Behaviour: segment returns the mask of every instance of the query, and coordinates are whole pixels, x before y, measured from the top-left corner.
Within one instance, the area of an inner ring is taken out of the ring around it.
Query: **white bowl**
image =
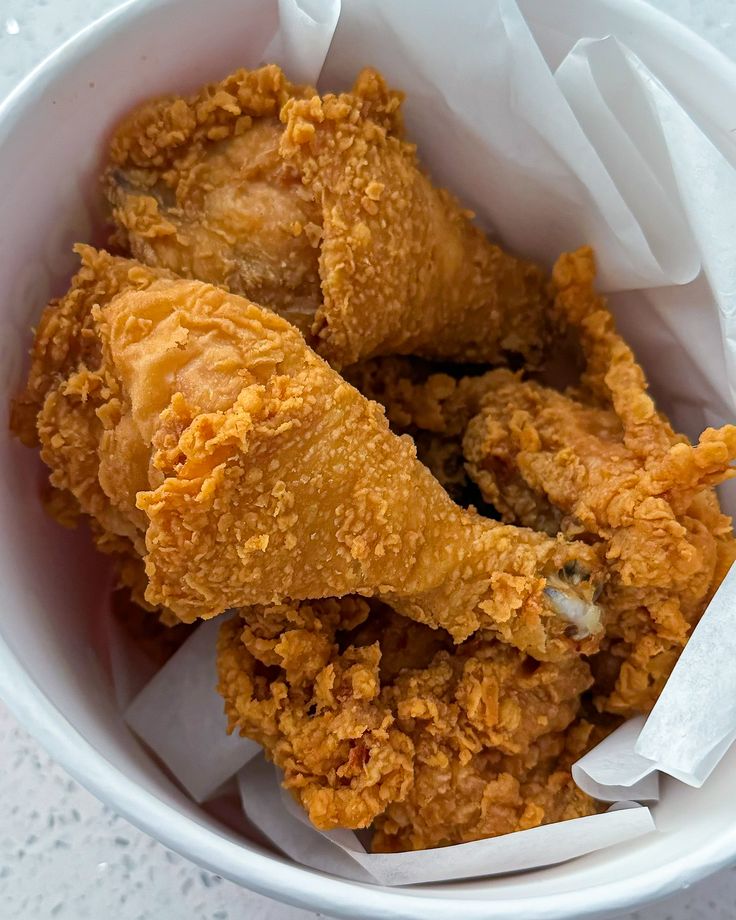
[[[303,868],[233,834],[190,802],[151,762],[128,733],[115,708],[109,683],[94,651],[95,625],[106,587],[106,569],[81,535],[67,535],[45,517],[38,502],[39,469],[31,454],[3,435],[0,445],[0,579],[6,599],[0,607],[0,693],[18,718],[71,774],[116,811],[184,856],[253,890],[293,904],[343,917],[446,918],[558,918],[597,917],[654,899],[688,885],[736,858],[736,800],[732,793],[734,750],[701,791],[673,783],[656,814],[658,833],[553,868],[490,879],[402,889],[368,888]],[[0,345],[0,406],[4,412],[20,381],[32,324],[49,295],[63,288],[75,263],[69,248],[76,239],[92,239],[98,188],[95,180],[106,134],[117,118],[135,102],[158,91],[188,89],[238,66],[258,64],[243,52],[259,30],[267,37],[276,23],[276,2],[242,0],[151,0],[126,4],[78,34],[38,67],[0,107],[0,174],[4,180],[0,210],[0,283],[3,329]],[[736,68],[706,43],[638,0],[556,0],[575,9],[582,34],[634,36],[666,56],[678,54],[683,62],[683,93],[699,93],[707,110],[706,86],[714,99],[736,94]],[[544,18],[544,0],[522,0],[522,6]]]

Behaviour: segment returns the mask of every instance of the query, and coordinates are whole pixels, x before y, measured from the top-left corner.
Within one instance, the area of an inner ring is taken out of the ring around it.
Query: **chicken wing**
[[[579,388],[566,394],[507,375],[489,379],[480,414],[470,422],[463,442],[470,475],[504,518],[602,546],[609,577],[599,601],[606,614],[607,644],[601,671],[618,672],[610,695],[599,702],[608,710],[628,714],[652,707],[688,635],[736,555],[731,519],[721,513],[713,486],[734,475],[731,464],[736,454],[736,426],[705,430],[696,446],[672,430],[647,393],[644,375],[629,349],[616,332],[604,300],[593,291],[594,265],[591,251],[586,249],[561,257],[554,270],[555,308],[559,323],[577,329],[587,363]]]
[[[148,603],[171,610],[183,621],[212,616],[232,607],[356,593],[380,597],[416,620],[447,628],[459,642],[482,626],[543,659],[597,646],[598,612],[592,598],[599,580],[597,554],[591,547],[491,521],[457,507],[416,457],[413,442],[390,433],[383,411],[348,384],[307,346],[297,330],[275,314],[216,287],[171,276],[82,246],[83,266],[67,296],[49,306],[39,326],[27,390],[16,405],[15,422],[27,441],[38,439],[55,487],[69,491],[102,531],[123,540],[145,561]]]
[[[400,93],[390,91],[376,71],[362,71],[351,93],[320,97],[308,88],[293,86],[274,65],[252,72],[240,71],[188,98],[169,98],[146,104],[121,123],[112,142],[106,186],[118,232],[115,240],[144,262],[217,284],[272,308],[298,325],[323,356],[337,368],[374,354],[412,352],[425,355],[497,362],[512,352],[536,361],[546,338],[545,276],[536,266],[510,256],[488,241],[450,194],[434,187],[418,165],[414,146],[401,138]]]

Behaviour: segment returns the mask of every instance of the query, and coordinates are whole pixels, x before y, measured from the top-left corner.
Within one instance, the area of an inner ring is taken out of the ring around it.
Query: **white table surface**
[[[171,852],[104,807],[57,766],[16,722],[0,701],[0,919],[5,920],[38,920],[57,917],[63,920],[237,920],[309,920],[319,915],[274,903],[205,871]],[[55,46],[102,13],[116,5],[117,0],[0,0],[0,98]],[[736,916],[736,868],[727,870],[659,904],[627,915],[620,920],[733,920]],[[727,53],[736,56],[736,3],[732,0],[652,0],[658,6],[694,28]]]

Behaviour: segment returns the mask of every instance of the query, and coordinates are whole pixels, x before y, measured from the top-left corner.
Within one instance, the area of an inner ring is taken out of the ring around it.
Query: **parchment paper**
[[[623,800],[646,801],[656,801],[659,797],[659,777],[653,762],[637,753],[634,747],[646,720],[642,717],[630,719],[571,767],[572,775],[577,785],[591,796],[602,801],[618,802]]]
[[[157,673],[158,667],[129,636],[112,614],[111,609],[104,612],[105,620],[105,640],[108,648],[111,674],[116,703],[120,710],[124,711],[133,700]]]
[[[125,711],[125,719],[131,728],[165,763],[196,802],[206,801],[213,793],[261,749],[254,741],[227,734],[223,700],[216,691],[216,637],[223,618],[217,618],[203,623],[135,698]]]

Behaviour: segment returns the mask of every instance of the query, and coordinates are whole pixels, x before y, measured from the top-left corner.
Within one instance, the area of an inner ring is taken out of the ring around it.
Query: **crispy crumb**
[[[617,332],[603,298],[593,290],[594,262],[589,248],[561,257],[554,269],[555,310],[560,323],[577,329],[587,362],[579,388],[564,394],[529,381],[500,377],[482,401],[482,411],[469,424],[463,444],[470,474],[504,518],[601,546],[609,576],[599,601],[608,621],[600,670],[608,672],[607,689],[597,700],[602,709],[629,716],[652,708],[689,634],[736,555],[731,519],[721,513],[713,486],[735,475],[731,465],[736,455],[736,426],[705,430],[696,446],[672,430],[647,393],[644,373]],[[618,672],[611,687],[611,671]]]
[[[450,635],[426,628],[357,597],[244,609],[221,628],[218,644],[219,691],[223,695],[230,728],[263,743],[269,757],[283,770],[285,787],[302,803],[314,824],[321,829],[375,827],[374,850],[418,849],[485,837],[594,812],[596,804],[573,786],[566,747],[582,754],[591,733],[571,726],[579,712],[580,695],[593,682],[587,665],[576,657],[559,664],[541,664],[483,634],[453,649]]]

